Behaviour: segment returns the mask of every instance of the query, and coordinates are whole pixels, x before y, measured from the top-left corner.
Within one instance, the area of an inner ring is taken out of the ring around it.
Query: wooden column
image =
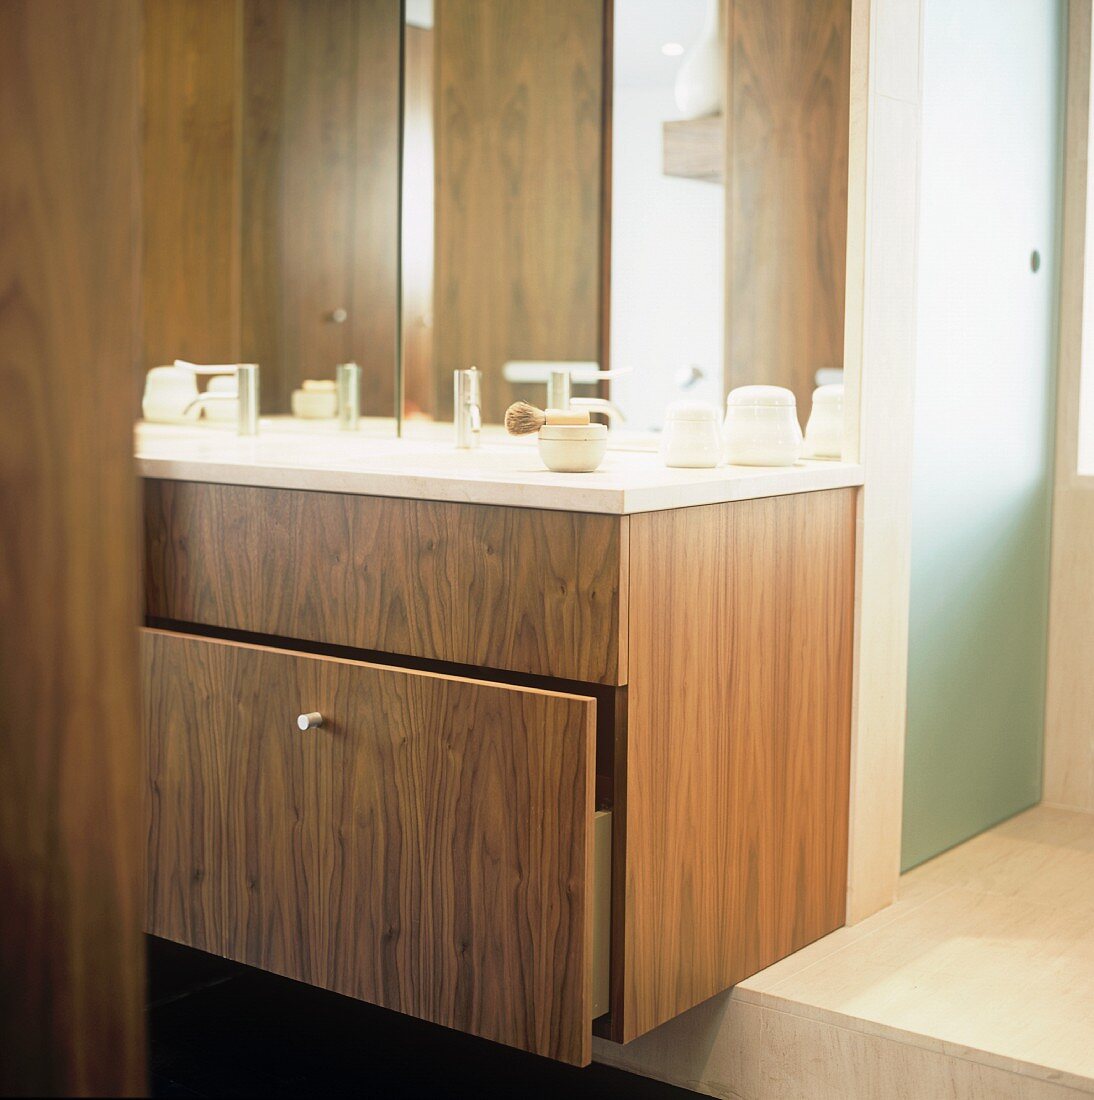
[[[139,7],[136,0],[9,0],[0,7],[0,345],[4,399],[0,411],[0,848],[0,1095],[116,1095],[144,1093],[143,948],[140,934],[143,868],[140,801],[141,743],[138,734],[136,504],[131,454],[136,323]]]

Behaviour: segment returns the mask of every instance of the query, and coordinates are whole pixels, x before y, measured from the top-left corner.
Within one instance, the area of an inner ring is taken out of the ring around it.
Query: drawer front
[[[582,697],[493,684],[157,631],[143,631],[144,724],[149,742],[149,830],[148,929],[151,933],[477,1035],[581,1065],[591,1057],[595,700]],[[324,717],[320,728],[300,732],[296,715],[314,710]]]
[[[148,480],[145,484],[145,568],[147,613],[153,617],[553,677],[617,685],[626,682],[625,651],[620,645],[625,534],[619,517],[512,508],[183,482]]]

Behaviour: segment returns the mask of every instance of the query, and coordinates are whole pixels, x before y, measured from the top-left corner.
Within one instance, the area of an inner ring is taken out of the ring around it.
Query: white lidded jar
[[[708,402],[697,400],[681,400],[668,405],[660,447],[661,458],[667,467],[688,468],[715,468],[722,461],[722,442],[717,408]]]
[[[795,398],[788,388],[764,385],[738,387],[728,394],[725,423],[726,461],[735,465],[784,466],[795,464],[801,454],[803,438],[797,416]]]
[[[840,459],[842,452],[843,430],[843,384],[829,384],[818,387],[813,393],[811,413],[806,427],[804,452],[807,457],[822,459]]]
[[[582,473],[595,471],[603,460],[607,446],[608,428],[602,424],[570,425],[556,425],[546,424],[538,432],[538,449],[541,460],[549,470],[562,473]]]

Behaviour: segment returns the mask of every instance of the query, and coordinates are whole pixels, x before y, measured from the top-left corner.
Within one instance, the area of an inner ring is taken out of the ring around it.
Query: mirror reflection
[[[636,429],[660,428],[667,404],[684,396],[722,403],[725,299],[724,68],[718,21],[720,0],[614,0],[614,20],[611,158],[611,277],[610,350],[613,365],[632,369],[611,382],[613,398]]]
[[[360,409],[367,422],[391,433],[395,426],[398,344],[398,236],[401,3],[397,0],[240,0],[215,4],[146,0],[143,12],[143,317],[141,374],[181,359],[200,364],[258,363],[262,414],[295,415],[301,426],[332,426],[336,369],[352,361],[360,366]],[[150,411],[154,418],[233,420],[231,374],[207,382],[215,397],[184,414],[179,402],[206,385],[206,376],[158,371]]]
[[[507,405],[521,397],[543,405],[548,363],[598,364],[602,355],[604,299],[602,257],[604,49],[604,12],[602,0],[439,0],[429,3],[411,1],[406,7],[404,181],[404,394],[407,419],[452,420],[453,370],[477,366],[482,373],[483,418],[498,423]]]
[[[729,75],[720,0],[274,0],[235,0],[221,4],[145,1],[143,50],[144,321],[140,374],[184,359],[200,365],[258,363],[262,414],[289,416],[301,427],[332,428],[337,367],[357,363],[364,425],[390,431],[453,422],[454,373],[475,366],[483,422],[497,426],[511,402],[591,405],[616,438],[661,427],[667,405],[683,397],[722,404],[727,388],[766,382],[792,389],[803,420],[817,381],[835,380],[842,365],[843,268],[846,212],[846,57],[823,50],[824,33],[798,39],[773,34],[781,18],[764,4],[742,9],[733,27],[734,57],[771,51],[770,73],[807,74],[782,84],[755,80],[746,63]],[[164,373],[156,415],[229,421],[234,380]],[[209,387],[212,398],[184,415],[179,402]],[[728,149],[724,101],[732,83],[733,139]]]
[[[510,402],[590,404],[614,426],[659,427],[666,403],[683,394],[721,401],[724,312],[724,146],[720,96],[725,74],[715,0],[436,0],[407,0],[404,50],[403,305],[402,321],[404,413],[408,422],[452,420],[453,371],[479,367],[483,421],[498,424]],[[695,56],[707,35],[718,55],[710,72],[694,74]],[[680,98],[682,71],[692,70],[691,91]]]

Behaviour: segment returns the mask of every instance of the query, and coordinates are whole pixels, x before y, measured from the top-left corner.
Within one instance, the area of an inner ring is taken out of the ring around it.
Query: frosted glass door
[[[903,861],[908,868],[1039,800],[1044,690],[1054,361],[1060,118],[1064,4],[1049,0],[925,0],[923,110],[910,644]]]

